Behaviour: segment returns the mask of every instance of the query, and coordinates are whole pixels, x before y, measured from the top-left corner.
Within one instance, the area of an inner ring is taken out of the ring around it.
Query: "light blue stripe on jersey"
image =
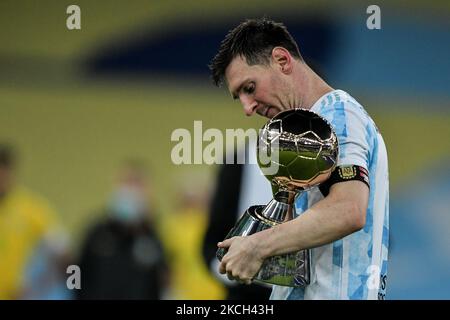
[[[308,193],[306,192],[304,192],[300,194],[296,200],[295,207],[296,205],[296,212],[293,214],[299,215],[304,212],[308,209]]]
[[[377,134],[375,129],[373,125],[369,122],[366,127],[366,140],[370,150],[369,157],[369,162],[368,166],[370,187],[371,193],[370,192],[369,206],[367,211],[366,224],[363,230],[366,232],[371,232],[373,225],[373,211],[374,199],[376,192],[376,181],[374,173],[375,173],[377,169],[378,147],[378,143]]]
[[[359,283],[359,285],[355,291],[348,297],[350,298],[348,299],[355,300],[367,299],[367,286],[366,284],[369,276],[367,275],[361,274],[356,277],[356,276],[351,273],[349,273],[349,284],[355,285],[353,284],[358,283]]]
[[[332,120],[332,124],[335,130],[336,135],[341,139],[345,140],[346,137],[347,139],[347,122],[346,117],[345,106],[343,102],[337,102],[334,106],[335,110],[334,115]],[[344,143],[340,145],[339,154],[340,152],[340,157],[345,157],[346,153],[346,147],[347,145],[348,144]]]
[[[388,218],[389,210],[389,193],[387,193],[385,207],[385,212],[383,228],[382,243],[385,248],[388,249],[389,243],[389,216]]]
[[[343,249],[343,245],[342,240],[340,240],[333,243],[333,263],[334,265],[339,267],[342,268],[342,263]]]
[[[345,108],[345,105],[338,96],[334,99],[332,99],[333,95],[328,95],[326,100],[325,98],[321,104],[320,109],[318,113],[324,117],[330,122],[333,127],[338,138],[343,142],[347,136],[347,120]],[[339,143],[339,151],[340,157],[344,157],[346,153],[346,143]],[[331,120],[327,115],[330,116],[330,111],[333,111]]]
[[[342,294],[340,289],[342,285],[342,280],[343,258],[343,240],[341,239],[339,240],[334,242],[333,245],[333,255],[332,259],[333,265],[332,271],[335,276],[333,276],[332,281],[332,286],[335,290],[333,296],[330,298],[335,299],[340,299],[341,294]]]
[[[337,92],[333,92],[333,96],[334,96],[336,102],[340,102],[341,100],[341,99],[338,93]]]
[[[333,96],[332,95],[328,95],[327,98],[328,105],[331,105],[333,102]]]
[[[287,300],[304,300],[305,288],[299,287],[298,288],[292,289],[290,293],[287,298]]]
[[[387,226],[385,224],[383,227],[382,244],[384,246],[387,248],[388,248],[389,240],[389,230]]]

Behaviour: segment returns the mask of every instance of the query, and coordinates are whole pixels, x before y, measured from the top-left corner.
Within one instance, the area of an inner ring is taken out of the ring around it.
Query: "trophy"
[[[331,126],[326,120],[315,113],[304,109],[292,109],[279,113],[265,124],[260,132],[257,145],[258,158],[258,165],[271,184],[274,197],[267,205],[257,205],[249,207],[228,234],[226,239],[236,236],[246,236],[272,227],[290,220],[294,218],[295,202],[301,193],[319,185],[328,179],[336,164],[338,156],[338,140]],[[310,249],[271,257],[265,260],[252,281],[292,287],[307,286],[310,282]],[[220,261],[228,250],[220,247],[215,255]]]

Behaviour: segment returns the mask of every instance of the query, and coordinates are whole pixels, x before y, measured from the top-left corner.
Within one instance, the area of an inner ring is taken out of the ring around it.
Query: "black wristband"
[[[355,165],[347,165],[343,166],[337,166],[330,176],[329,179],[320,185],[319,188],[324,197],[325,197],[329,194],[329,190],[333,184],[341,182],[356,180],[362,181],[364,183],[370,188],[370,185],[368,171],[363,167]]]

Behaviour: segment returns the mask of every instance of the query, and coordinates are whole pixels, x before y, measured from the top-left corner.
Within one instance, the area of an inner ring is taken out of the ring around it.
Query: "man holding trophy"
[[[263,173],[271,184],[274,197],[268,204],[256,204],[248,209],[223,241],[218,244],[217,256],[221,261],[219,272],[227,274],[229,278],[245,283],[256,281],[274,284],[271,299],[384,299],[386,286],[389,224],[389,202],[387,153],[382,137],[373,121],[360,104],[346,92],[333,89],[304,62],[296,43],[283,25],[267,19],[245,21],[229,32],[222,43],[210,66],[216,85],[226,84],[234,99],[239,99],[247,116],[257,113],[270,119],[262,129],[258,143],[258,161]]]

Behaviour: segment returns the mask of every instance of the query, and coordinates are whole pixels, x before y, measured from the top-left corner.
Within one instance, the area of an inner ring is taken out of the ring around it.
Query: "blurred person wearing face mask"
[[[81,288],[78,292],[78,299],[147,299],[156,300],[161,299],[166,285],[167,271],[163,249],[154,228],[153,221],[155,214],[150,206],[150,186],[144,166],[137,161],[127,161],[120,172],[118,180],[101,220],[92,227],[88,232],[82,248],[80,257],[81,281]]]

